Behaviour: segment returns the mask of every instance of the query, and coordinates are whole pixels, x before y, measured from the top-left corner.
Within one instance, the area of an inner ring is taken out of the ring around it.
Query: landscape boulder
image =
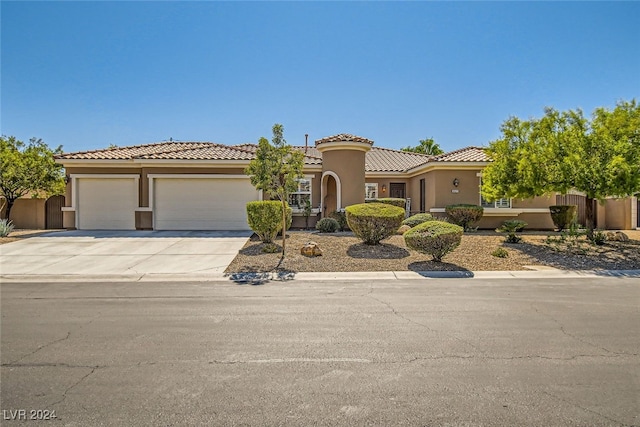
[[[404,235],[403,234],[411,229],[411,226],[407,225],[401,225],[398,229],[396,233],[396,234],[400,235]]]
[[[301,248],[300,253],[305,256],[310,257],[321,256],[322,254],[322,250],[321,250],[316,242],[311,241],[307,243]]]
[[[620,231],[615,231],[617,232],[607,232],[606,235],[607,240],[614,241],[626,242],[630,241],[628,235]]]

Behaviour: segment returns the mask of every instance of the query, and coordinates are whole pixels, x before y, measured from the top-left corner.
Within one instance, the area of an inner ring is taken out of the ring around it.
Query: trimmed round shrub
[[[339,227],[339,222],[332,218],[326,217],[319,220],[316,224],[316,228],[319,232],[324,233],[333,233],[337,231]]]
[[[405,243],[410,248],[424,254],[431,255],[434,261],[440,262],[445,255],[452,251],[460,244],[463,231],[462,227],[457,225],[441,221],[433,221],[425,222],[414,227],[404,234]]]
[[[482,218],[484,210],[481,206],[469,204],[457,204],[453,205],[449,205],[444,208],[450,222],[460,226],[465,230],[469,230],[470,226],[478,221]]]
[[[405,210],[399,207],[381,203],[366,203],[348,206],[346,209],[346,216],[349,227],[354,233],[359,238],[366,244],[375,245],[394,234],[401,224],[404,218]]]
[[[552,220],[558,231],[563,231],[564,229],[568,229],[571,223],[574,222],[577,216],[577,205],[554,205],[549,207],[550,212]]]
[[[380,198],[375,200],[376,201],[374,202],[387,204],[399,207],[404,209],[406,205],[406,199],[402,198]]]
[[[248,202],[246,206],[247,212],[247,222],[250,227],[264,243],[271,243],[278,233],[282,231],[282,205],[280,201],[273,201],[256,201]],[[291,226],[292,218],[292,210],[287,204],[287,213],[286,217],[287,223],[287,229]]]
[[[340,231],[344,231],[348,229],[348,226],[346,217],[346,213],[342,211],[334,211],[329,214],[329,218],[332,218],[338,222]]]
[[[425,213],[420,213],[411,216],[405,219],[402,223],[403,225],[407,225],[411,227],[414,227],[424,222],[434,220],[433,216],[431,214]]]

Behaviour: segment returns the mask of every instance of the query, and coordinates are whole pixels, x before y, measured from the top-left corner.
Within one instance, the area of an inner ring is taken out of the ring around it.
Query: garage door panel
[[[103,178],[81,178],[77,180],[78,204],[77,210],[78,220],[78,229],[114,229],[131,230],[135,229],[135,212],[138,194],[135,180],[128,178],[119,179]]]
[[[247,178],[156,178],[154,185],[154,213],[155,229],[163,230],[248,230],[246,215],[246,202],[258,199],[258,193]]]

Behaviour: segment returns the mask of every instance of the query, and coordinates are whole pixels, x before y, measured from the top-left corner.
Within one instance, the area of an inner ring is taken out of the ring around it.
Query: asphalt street
[[[1,425],[139,426],[148,425],[214,425],[547,426],[640,426],[640,278],[600,277],[555,279],[442,279],[334,282],[316,281],[269,282],[258,286],[228,282],[166,283],[1,283]]]

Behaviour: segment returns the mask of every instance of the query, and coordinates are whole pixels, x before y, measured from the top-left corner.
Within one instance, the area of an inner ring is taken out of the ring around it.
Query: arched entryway
[[[65,196],[61,195],[56,195],[58,196],[53,196],[47,199],[45,203],[45,229],[63,229],[63,218],[62,207],[65,206]]]
[[[341,208],[341,185],[339,177],[333,172],[327,171],[322,174],[321,189],[322,217],[326,217],[331,213]]]

